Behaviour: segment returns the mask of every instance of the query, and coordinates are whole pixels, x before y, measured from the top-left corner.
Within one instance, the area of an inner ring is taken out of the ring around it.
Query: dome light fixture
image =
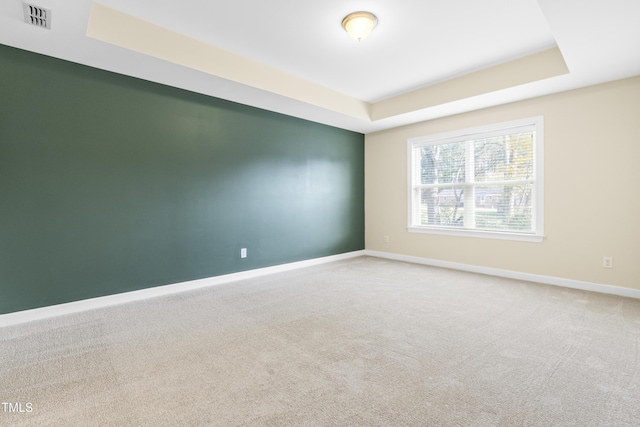
[[[377,17],[372,13],[364,11],[360,11],[349,14],[342,20],[342,26],[349,35],[351,37],[359,42],[363,39],[367,37],[376,26],[378,22]]]

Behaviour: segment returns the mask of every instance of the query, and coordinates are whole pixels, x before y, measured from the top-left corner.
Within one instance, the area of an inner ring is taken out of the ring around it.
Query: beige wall
[[[365,142],[365,183],[366,249],[546,276],[640,289],[640,77],[615,82],[430,121],[366,135]],[[544,157],[545,165],[545,240],[541,243],[532,243],[411,233],[407,231],[407,138],[529,117],[544,115],[545,135]],[[603,255],[614,257],[614,269],[602,268]],[[389,235],[388,244],[382,239]]]

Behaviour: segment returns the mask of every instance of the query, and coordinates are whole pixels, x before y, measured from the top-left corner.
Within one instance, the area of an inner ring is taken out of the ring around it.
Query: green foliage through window
[[[412,211],[410,225],[414,227],[441,228],[523,233],[536,233],[536,189],[539,188],[536,175],[536,124],[532,123],[499,130],[485,129],[476,133],[462,133],[459,137],[453,136],[425,138],[410,140],[412,174],[410,207]]]

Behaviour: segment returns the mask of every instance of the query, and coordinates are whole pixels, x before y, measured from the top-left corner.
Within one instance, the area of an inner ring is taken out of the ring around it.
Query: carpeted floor
[[[630,299],[366,257],[349,260],[185,293],[0,329],[0,401],[20,404],[24,412],[9,412],[0,403],[0,425],[33,426],[200,426],[637,426],[640,422],[640,300]]]

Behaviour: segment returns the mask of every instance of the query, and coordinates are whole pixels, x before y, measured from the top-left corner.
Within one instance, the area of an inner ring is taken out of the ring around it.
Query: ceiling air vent
[[[35,26],[48,29],[51,29],[51,10],[47,9],[37,6],[25,3],[23,3],[24,17],[26,23]]]

